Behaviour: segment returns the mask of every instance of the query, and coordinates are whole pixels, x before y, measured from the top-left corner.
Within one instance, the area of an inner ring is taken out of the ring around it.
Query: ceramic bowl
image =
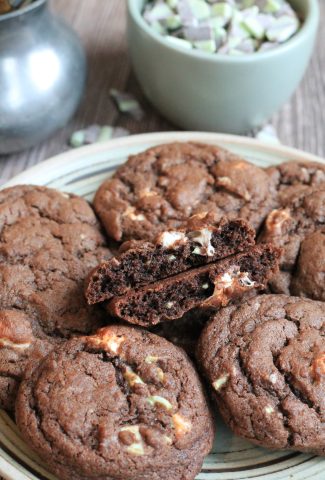
[[[161,36],[152,30],[142,17],[142,10],[146,0],[128,0],[128,33],[129,49],[135,73],[147,98],[167,119],[184,129],[214,131],[242,134],[263,124],[289,99],[302,79],[312,53],[319,20],[318,0],[291,0],[291,4],[303,19],[302,28],[291,39],[277,48],[269,51],[233,57],[219,54],[210,54],[195,50],[186,50],[172,45]]]

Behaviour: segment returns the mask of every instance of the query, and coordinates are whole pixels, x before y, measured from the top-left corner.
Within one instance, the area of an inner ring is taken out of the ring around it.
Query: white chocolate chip
[[[139,194],[139,197],[142,198],[146,198],[156,196],[158,195],[158,193],[149,189],[150,188],[146,188],[142,190],[141,190]]]
[[[169,261],[173,261],[176,260],[176,256],[174,255],[170,255],[168,258]]]
[[[10,340],[2,338],[0,338],[0,346],[3,347],[12,348],[10,349],[24,350],[28,349],[31,345],[31,343],[17,343],[13,342]]]
[[[135,213],[136,211],[134,207],[130,207],[130,206],[124,211],[123,215],[135,221],[143,221],[146,219],[144,215],[142,214],[137,214]]]
[[[153,406],[154,406],[157,404],[161,405],[162,406],[168,410],[172,410],[173,408],[172,404],[166,399],[164,397],[158,396],[151,396],[147,398],[148,403]]]
[[[120,431],[126,431],[132,433],[135,437],[137,441],[140,441],[142,438],[139,429],[139,425],[132,425],[128,426],[125,426],[120,429]]]
[[[136,384],[144,384],[143,380],[129,367],[127,366],[123,374],[123,376],[130,386],[131,387],[132,387]]]
[[[208,289],[209,288],[209,284],[208,283],[204,283],[202,286],[202,289]]]
[[[212,385],[216,391],[219,391],[227,382],[229,378],[229,374],[225,374],[225,375],[219,378],[212,383]]]
[[[145,359],[145,362],[148,364],[152,364],[157,362],[159,358],[155,356],[148,355]]]
[[[158,367],[157,370],[157,374],[158,378],[162,383],[163,379],[164,381],[165,375],[162,369]]]
[[[206,305],[227,306],[233,294],[237,292],[244,292],[256,287],[256,282],[250,279],[248,272],[241,272],[239,266],[230,269],[222,274],[216,276],[214,280],[214,284],[215,286],[213,294],[203,302]]]
[[[200,230],[195,232],[190,232],[188,235],[189,238],[200,245],[200,247],[195,247],[192,253],[197,254],[210,256],[214,256],[215,250],[211,243],[212,235],[212,231],[207,228],[204,228]]]
[[[268,413],[268,415],[274,412],[274,408],[271,406],[266,406],[264,409],[267,415]]]
[[[145,358],[145,362],[148,364],[156,364],[159,359],[158,357],[149,355]],[[162,369],[158,367],[156,367],[156,371],[158,379],[162,382],[164,380],[165,376],[165,375]]]
[[[176,438],[179,438],[183,436],[187,433],[192,429],[192,425],[191,422],[181,415],[177,413],[172,416],[172,419],[175,431]]]
[[[143,440],[139,430],[139,426],[137,425],[134,425],[130,426],[122,427],[120,431],[122,432],[125,431],[132,433],[134,436],[136,441],[127,447],[127,451],[132,454],[137,455],[143,455],[144,451]]]
[[[230,178],[225,176],[222,176],[218,178],[218,185],[226,186],[230,186],[232,183],[231,179]]]
[[[249,277],[247,272],[245,272],[240,275],[242,276],[239,276],[239,281],[243,286],[248,287],[250,288],[255,286],[256,282],[251,280]]]
[[[223,288],[228,288],[232,286],[234,282],[235,277],[231,273],[227,272],[220,277],[220,283],[221,283]]]
[[[174,302],[171,301],[167,302],[166,307],[166,308],[170,309],[174,306]]]
[[[120,347],[124,340],[124,337],[118,337],[117,335],[113,334],[110,338],[106,340],[106,343],[107,347],[112,353],[117,354],[120,348]]]
[[[185,243],[187,240],[184,233],[175,231],[169,231],[171,232],[166,231],[161,234],[159,238],[159,242],[158,243],[162,245],[165,248],[170,248],[174,246],[178,243],[180,242]]]
[[[272,373],[269,378],[270,382],[273,384],[275,384],[277,381],[277,375],[276,373]]]
[[[266,227],[267,231],[274,235],[281,235],[282,233],[282,228],[284,223],[291,218],[290,212],[289,209],[281,209],[277,210],[273,210],[268,216],[266,222]]]
[[[164,437],[163,437],[167,445],[171,445],[172,443],[172,439],[169,437],[165,435]]]
[[[102,336],[99,334],[89,337],[89,341],[99,346],[102,345],[104,349],[110,350],[108,351],[113,354],[118,354],[120,349],[121,344],[124,342],[124,336],[118,336],[114,333],[107,332],[109,333],[103,333]]]
[[[141,443],[134,443],[127,447],[127,451],[132,454],[134,455],[138,455],[139,456],[144,455],[144,451],[143,444]]]
[[[71,198],[70,197],[70,195],[66,193],[62,192],[58,192],[62,195],[61,196],[67,199]]]

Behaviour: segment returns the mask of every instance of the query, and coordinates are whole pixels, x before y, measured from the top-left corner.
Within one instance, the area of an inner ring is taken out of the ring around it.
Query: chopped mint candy
[[[84,145],[85,143],[85,132],[84,130],[80,130],[75,132],[71,135],[69,142],[70,146],[74,148],[78,148]]]
[[[212,5],[211,8],[211,15],[214,19],[215,21],[217,20],[219,24],[219,26],[223,27],[224,26],[231,20],[234,10],[232,6],[226,3],[222,2],[223,3],[217,3]]]
[[[198,41],[194,42],[194,47],[200,50],[210,53],[214,53],[216,50],[216,44],[215,40],[211,39],[212,40],[208,40]]]
[[[227,36],[227,32],[226,32],[225,28],[219,27],[213,27],[213,25],[212,24],[213,30],[213,32],[215,40],[218,41],[222,42],[226,37]]]
[[[134,96],[128,93],[122,92],[115,89],[111,89],[110,94],[120,113],[128,114],[132,116],[137,120],[142,120],[144,113],[140,106],[139,102],[136,100]]]
[[[82,146],[105,141],[121,137],[127,136],[131,133],[124,128],[108,126],[91,125],[85,129],[74,132],[71,136],[69,142],[70,146],[74,148],[78,148]]]
[[[299,26],[299,22],[296,18],[289,16],[285,15],[285,16],[279,18],[275,20],[271,27],[267,29],[266,34],[267,39],[272,42],[277,42],[282,43],[286,41],[298,30]]]
[[[161,2],[154,4],[154,6],[150,9],[146,9],[144,16],[145,20],[149,23],[151,23],[158,20],[162,20],[167,18],[172,15],[173,15],[173,11],[171,9],[166,3]]]
[[[184,39],[182,39],[177,37],[169,36],[165,36],[166,40],[170,43],[173,44],[178,47],[188,49],[192,49],[192,43]]]
[[[244,9],[249,8],[257,4],[256,0],[242,0],[241,4],[241,8]]]
[[[246,53],[248,54],[253,53],[256,51],[258,44],[257,40],[250,38],[249,38],[242,40],[242,41],[238,46],[237,44],[236,50],[242,53]]]
[[[210,17],[211,12],[209,4],[204,0],[188,0],[191,10],[194,16],[198,21],[203,20],[204,20]]]
[[[182,26],[182,22],[180,16],[176,14],[175,14],[161,21],[162,25],[168,30],[175,30],[181,27]]]
[[[174,9],[178,6],[179,0],[166,0],[166,2],[170,8]]]
[[[193,42],[201,42],[208,41],[213,39],[213,35],[212,28],[208,25],[201,25],[203,26],[191,27],[186,27],[184,30],[184,35],[187,40]]]
[[[265,5],[263,9],[263,12],[268,13],[273,13],[271,14],[278,12],[281,8],[281,2],[278,0],[266,0]]]
[[[166,30],[163,25],[163,21],[162,20],[160,21],[156,20],[158,21],[153,21],[151,24],[151,28],[157,33],[163,35],[167,34],[166,33]]]
[[[164,37],[166,41],[182,48],[191,49],[198,49],[210,53],[217,53],[233,55],[239,55],[267,51],[290,39],[299,30],[300,22],[297,14],[287,0],[148,0],[143,11],[143,16],[153,30]]]
[[[278,47],[279,44],[275,42],[265,42],[261,44],[259,49],[257,50],[260,52],[265,52],[271,50],[272,50],[277,47]]]

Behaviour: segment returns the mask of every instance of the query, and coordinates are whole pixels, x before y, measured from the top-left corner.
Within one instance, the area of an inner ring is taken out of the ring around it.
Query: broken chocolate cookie
[[[106,306],[107,310],[111,315],[128,322],[144,326],[154,325],[161,322],[179,319],[187,312],[197,307],[217,309],[250,293],[255,292],[264,288],[268,280],[277,271],[280,250],[270,245],[260,245],[251,248],[244,252],[205,266],[194,269],[140,288],[128,291],[125,295],[114,297]]]
[[[245,250],[254,245],[255,232],[249,225],[240,220],[228,221],[224,220],[217,226],[206,225],[200,226],[197,230],[185,229],[161,232],[153,243],[143,242],[130,243],[130,248],[116,257],[102,263],[94,269],[88,280],[85,293],[89,304],[101,302],[126,293],[130,289],[140,287],[202,265],[207,264]],[[191,227],[196,220],[191,218]]]

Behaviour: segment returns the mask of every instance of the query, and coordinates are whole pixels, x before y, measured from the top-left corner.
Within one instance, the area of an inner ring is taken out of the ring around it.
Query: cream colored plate
[[[156,144],[178,141],[195,141],[223,146],[241,155],[256,164],[265,167],[290,160],[325,161],[312,155],[294,149],[262,143],[243,137],[204,133],[172,133],[168,132],[133,136],[70,151],[46,161],[28,170],[12,179],[4,187],[25,183],[43,185],[74,193],[91,200],[98,186],[106,177],[111,175],[119,165],[125,161],[128,155],[136,153]],[[325,458],[291,452],[271,451],[256,447],[251,444],[232,435],[220,419],[218,421],[216,442],[212,453],[206,459],[197,480],[233,480],[254,478],[264,480],[305,480],[306,478],[314,480],[325,480]],[[56,478],[47,472],[46,467],[21,439],[15,425],[5,412],[0,412],[0,473],[8,480],[47,479]]]

